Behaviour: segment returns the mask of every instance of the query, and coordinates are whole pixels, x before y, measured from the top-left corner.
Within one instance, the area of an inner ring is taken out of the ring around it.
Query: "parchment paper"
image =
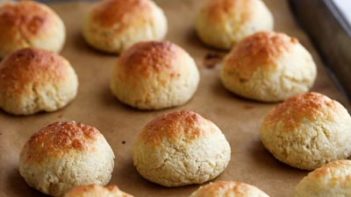
[[[257,186],[273,197],[292,196],[294,187],[307,172],[292,168],[277,161],[265,150],[260,142],[258,133],[261,121],[264,116],[275,104],[264,104],[240,98],[230,93],[223,88],[219,80],[219,70],[218,66],[213,67],[218,55],[222,55],[226,51],[218,51],[204,46],[196,37],[194,31],[194,18],[202,0],[160,0],[156,2],[164,9],[169,21],[169,30],[167,39],[174,42],[183,47],[195,58],[201,73],[201,80],[200,85],[193,99],[184,106],[165,110],[148,112],[135,110],[120,103],[111,95],[109,88],[109,81],[112,68],[118,56],[101,53],[87,46],[81,36],[81,26],[83,17],[91,4],[85,3],[60,3],[51,5],[64,20],[67,30],[67,39],[62,55],[72,63],[79,77],[80,86],[78,95],[74,102],[62,110],[52,113],[42,113],[30,116],[13,116],[0,111],[0,196],[20,197],[27,196],[45,196],[27,186],[17,171],[20,150],[28,138],[40,128],[52,122],[60,120],[74,120],[95,126],[104,134],[116,154],[115,167],[111,183],[116,184],[122,189],[136,196],[188,196],[199,185],[175,188],[166,188],[151,183],[140,177],[132,165],[131,148],[136,135],[148,121],[160,114],[181,109],[188,109],[196,111],[217,124],[224,132],[232,147],[232,158],[228,167],[225,171],[217,180],[234,180],[243,181]],[[313,90],[323,93],[339,101],[348,106],[349,102],[328,76],[315,50],[304,33],[295,22],[289,9],[287,1],[281,0],[266,0],[267,5],[274,14],[276,30],[285,32],[298,38],[313,55],[318,65],[318,78]]]

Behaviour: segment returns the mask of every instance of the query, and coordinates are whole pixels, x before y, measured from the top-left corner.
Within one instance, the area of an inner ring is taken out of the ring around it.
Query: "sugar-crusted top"
[[[39,131],[33,135],[31,137],[23,149],[22,155],[27,162],[39,162],[43,159],[50,157],[57,157],[67,153],[72,150],[79,151],[87,151],[91,150],[94,146],[96,141],[99,140],[102,135],[96,128],[80,123],[73,121],[67,122],[56,122],[49,125],[43,128]]]
[[[261,69],[268,70],[275,69],[277,65],[276,63],[279,59],[284,53],[289,51],[294,45],[299,43],[296,38],[292,38],[283,33],[267,32],[258,32],[246,38],[242,41],[238,43],[226,57],[224,61],[224,69],[231,70],[236,70],[238,75],[243,79],[250,79],[252,75],[256,70]]]
[[[163,141],[163,140],[167,140],[171,141],[176,142],[182,138],[182,140],[189,141],[203,137],[215,133],[221,133],[221,131],[210,121],[204,118],[198,114],[194,112],[190,111],[178,111],[165,114],[156,118],[147,124],[138,137],[145,143],[150,144],[157,145]]]
[[[177,58],[182,58],[186,55],[185,51],[176,45],[170,42],[164,41],[166,42],[151,41],[146,42],[141,42],[134,45],[126,51],[121,55],[118,61],[118,66],[124,70],[125,75],[134,77],[135,75],[143,77],[147,77],[153,74],[165,72],[170,73],[172,77],[179,75],[179,68],[182,66],[174,64],[175,61],[177,61]]]
[[[111,27],[117,24],[120,26],[119,29],[122,29],[129,24],[138,21],[142,22],[142,21],[146,20],[150,17],[150,13],[154,7],[154,3],[149,0],[103,0],[94,7],[92,11],[92,19],[96,22],[102,26],[107,27]]]
[[[333,119],[333,111],[336,112],[340,106],[337,102],[322,94],[314,92],[310,92],[304,94],[289,98],[284,102],[275,107],[267,116],[264,121],[264,124],[275,124],[279,122],[282,122],[286,128],[291,128],[286,130],[288,131],[297,127],[302,123],[304,118],[310,121],[314,121],[318,118],[323,117],[326,119]]]
[[[45,84],[49,82],[57,82],[65,79],[68,77],[67,74],[71,68],[69,63],[62,57],[55,53],[44,50],[31,48],[26,48],[17,51],[6,58],[0,63],[0,88],[4,91],[18,92],[19,93],[26,89],[26,85],[31,84],[36,85]]]
[[[0,41],[3,40],[8,39],[14,36],[18,36],[18,32],[23,38],[20,39],[29,39],[39,35],[43,32],[51,29],[53,25],[56,25],[57,15],[46,6],[43,4],[38,3],[34,1],[20,1],[18,2],[8,2],[0,5]]]

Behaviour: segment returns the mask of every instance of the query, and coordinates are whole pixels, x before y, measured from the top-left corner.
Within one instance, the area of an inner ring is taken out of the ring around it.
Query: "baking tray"
[[[167,188],[153,184],[143,179],[137,172],[132,164],[132,153],[131,149],[137,133],[142,129],[145,124],[155,117],[167,112],[185,109],[196,111],[214,122],[222,129],[231,145],[232,151],[232,158],[227,169],[215,180],[234,180],[246,182],[257,186],[273,197],[277,196],[281,197],[292,196],[295,185],[309,172],[292,168],[276,160],[264,148],[259,139],[259,127],[263,118],[276,104],[260,103],[240,98],[224,89],[219,80],[219,69],[218,62],[225,53],[205,46],[199,41],[194,32],[194,18],[203,1],[199,0],[158,0],[157,3],[165,10],[169,23],[169,30],[167,39],[185,48],[194,58],[199,68],[201,76],[199,87],[193,99],[185,105],[180,107],[157,111],[139,111],[126,106],[117,101],[111,94],[109,88],[109,81],[112,69],[118,57],[99,52],[89,47],[84,41],[81,35],[81,26],[83,17],[92,4],[84,2],[54,3],[49,5],[63,18],[67,28],[67,41],[61,54],[70,61],[78,74],[80,85],[77,98],[67,107],[54,113],[42,113],[30,116],[13,116],[0,111],[0,196],[18,197],[28,196],[39,197],[44,195],[28,187],[18,172],[18,166],[19,154],[23,145],[31,135],[42,127],[52,122],[62,120],[74,120],[95,126],[104,134],[116,154],[115,167],[111,183],[116,184],[122,189],[136,196],[154,197],[163,196],[187,196],[196,189],[198,185],[174,188]],[[318,66],[318,78],[312,90],[323,93],[339,101],[349,108],[347,97],[338,89],[329,76],[316,51],[306,35],[299,27],[289,9],[289,4],[287,0],[267,0],[266,3],[273,13],[275,20],[275,29],[297,37],[312,54]]]
[[[324,61],[332,73],[336,75],[336,81],[338,81],[351,100],[351,27],[344,15],[338,8],[332,0],[290,0],[291,7],[299,22],[309,35]]]

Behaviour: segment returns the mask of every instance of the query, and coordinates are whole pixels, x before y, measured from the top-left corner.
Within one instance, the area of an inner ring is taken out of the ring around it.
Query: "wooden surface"
[[[131,150],[136,134],[149,121],[156,116],[166,112],[184,109],[194,110],[214,122],[222,129],[231,145],[232,151],[232,158],[228,167],[225,171],[217,180],[234,180],[243,181],[257,186],[273,197],[279,197],[292,196],[294,187],[307,172],[292,168],[277,161],[263,148],[258,135],[261,119],[277,104],[264,104],[240,98],[230,93],[224,89],[219,80],[219,66],[214,66],[214,62],[218,61],[217,56],[223,55],[226,51],[217,51],[203,45],[194,34],[194,17],[203,0],[158,0],[157,3],[164,9],[169,21],[169,30],[167,38],[185,48],[195,59],[200,70],[201,76],[200,86],[192,100],[184,106],[160,111],[147,112],[135,110],[123,105],[113,98],[108,87],[112,66],[116,63],[117,56],[104,54],[88,47],[81,36],[81,26],[83,18],[89,7],[88,3],[81,3],[53,4],[52,6],[64,20],[67,28],[67,40],[62,55],[72,63],[79,77],[80,84],[78,96],[71,104],[64,109],[53,113],[42,113],[31,116],[12,116],[0,111],[0,196],[19,197],[45,196],[28,187],[17,171],[20,150],[28,138],[40,128],[52,122],[60,120],[74,120],[96,126],[105,136],[116,154],[116,164],[111,182],[118,185],[122,189],[136,196],[154,197],[163,196],[187,196],[198,187],[197,185],[177,188],[166,188],[150,183],[139,176],[132,164]],[[318,77],[313,90],[323,93],[345,104],[349,101],[341,94],[328,76],[315,50],[304,33],[298,27],[291,14],[287,1],[279,0],[266,0],[267,4],[274,14],[277,31],[282,31],[298,38],[302,43],[312,54],[318,65]]]

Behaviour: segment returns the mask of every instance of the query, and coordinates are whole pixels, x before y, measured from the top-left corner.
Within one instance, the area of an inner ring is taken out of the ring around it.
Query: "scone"
[[[162,42],[150,41],[136,44],[120,55],[117,63],[114,68],[110,86],[113,94],[122,102],[133,107],[147,110],[167,108],[177,106],[184,104],[191,99],[197,88],[199,81],[199,73],[196,65],[193,59],[188,53],[178,46],[169,42]]]
[[[191,111],[180,111],[166,114],[156,118],[147,124],[139,134],[134,145],[133,154],[134,165],[139,173],[146,179],[150,181],[164,186],[171,187],[203,183],[213,179],[220,175],[225,169],[230,161],[231,155],[230,145],[221,131],[214,123]]]
[[[116,186],[114,185],[110,185],[105,187],[98,185],[95,184],[91,185],[87,185],[79,186],[75,187],[65,194],[64,197],[133,197],[133,196],[122,191]]]
[[[33,1],[15,1],[13,2],[8,2],[0,4],[0,59],[17,50],[28,47],[39,48],[55,52],[59,52],[62,48],[65,40],[65,28],[64,24],[58,15],[52,10],[44,4]]]
[[[99,50],[112,53],[120,53],[130,46],[140,41],[159,40],[163,39],[165,37],[167,30],[167,20],[162,10],[151,0],[103,0],[103,1],[96,3],[86,18],[83,29],[83,34],[87,42],[93,47]]]
[[[197,33],[201,40],[205,43],[216,48],[229,49],[244,38],[253,34],[259,31],[273,30],[273,19],[272,15],[262,0],[208,0],[200,11],[197,17],[196,26]]]
[[[216,181],[200,187],[199,189],[192,193],[189,197],[230,197],[228,196],[235,197],[269,197],[267,194],[256,187],[245,183],[232,181]]]
[[[267,102],[272,102],[281,101],[293,96],[309,91],[315,80],[317,73],[316,66],[311,55],[299,42],[296,38],[290,37],[283,33],[267,32],[260,32],[248,37],[235,46],[229,54],[225,58],[221,70],[221,79],[223,84],[229,91],[246,98]]]
[[[67,122],[55,122],[43,128],[32,136],[23,147],[20,157],[19,170],[20,174],[24,178],[28,185],[46,194],[53,196],[62,196],[69,190],[75,186],[93,184],[105,185],[109,182],[114,166],[114,154],[110,146],[101,133],[94,127],[71,121]]]
[[[339,160],[327,164],[311,172],[305,177],[303,178],[297,186],[295,192],[295,197],[347,197],[351,196],[351,160]]]
[[[319,167],[331,161],[348,158],[351,154],[351,118],[347,110],[338,102],[318,93],[307,93],[291,98],[275,107],[265,118],[262,124],[261,131],[261,140],[264,146],[279,160],[291,166],[302,169],[311,170]]]
[[[78,85],[78,80],[75,71],[67,60],[55,53],[40,49],[29,48],[25,48],[11,54],[0,63],[0,107],[8,113],[20,115],[27,115],[42,111],[46,111],[49,112],[57,110],[65,106],[74,99],[77,93]]]

